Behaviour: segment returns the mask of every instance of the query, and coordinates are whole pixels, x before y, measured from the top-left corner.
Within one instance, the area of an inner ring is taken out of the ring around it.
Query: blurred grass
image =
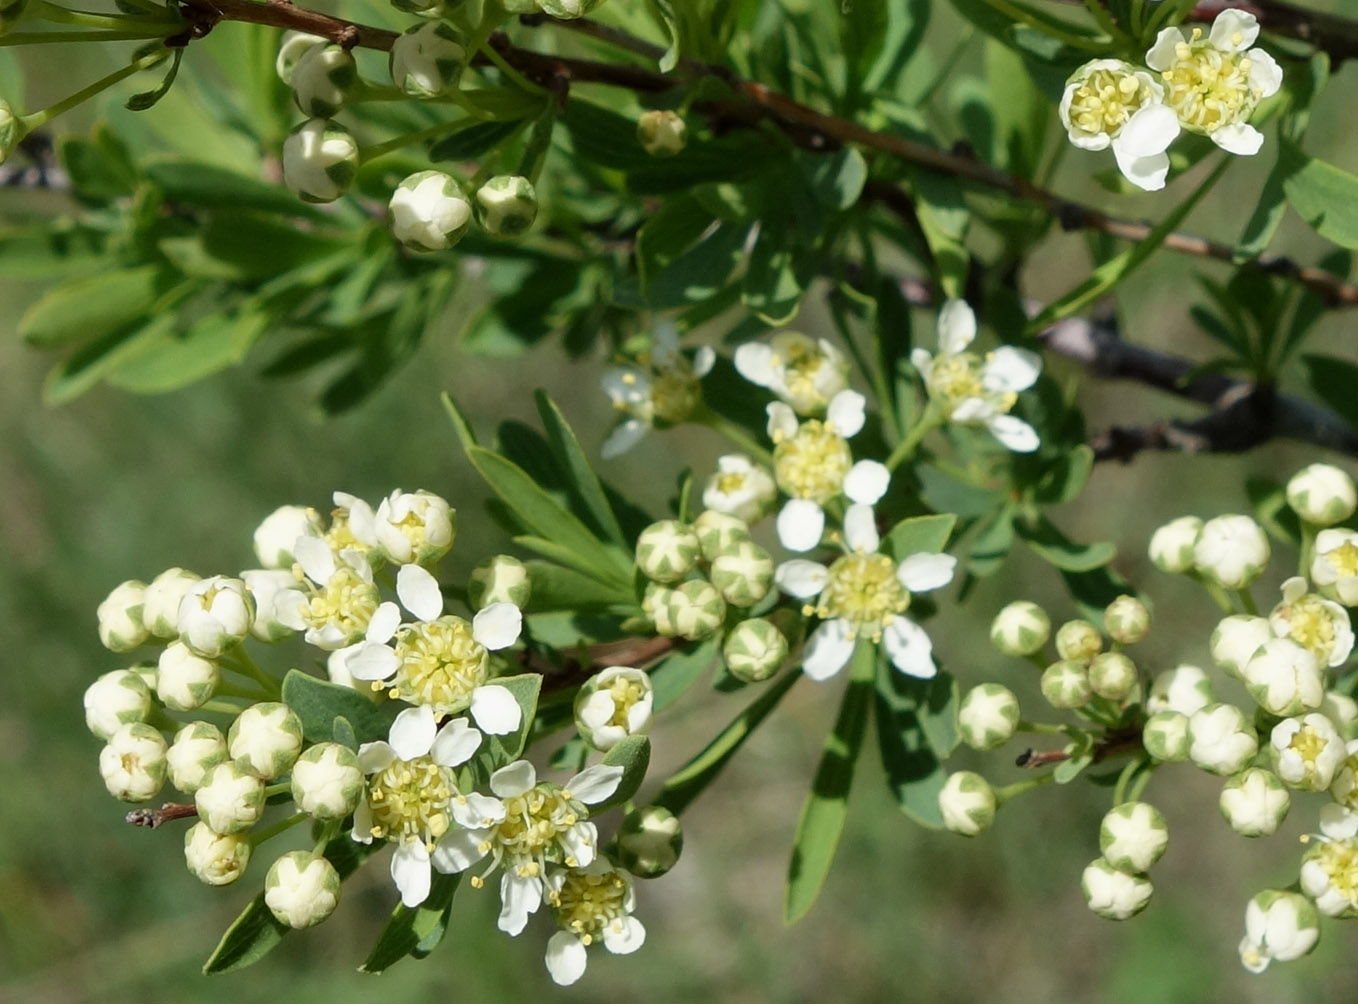
[[[120,664],[96,643],[93,609],[113,584],[179,563],[208,575],[248,565],[250,529],[278,503],[325,504],[336,487],[374,499],[394,486],[438,490],[459,506],[460,540],[446,571],[454,577],[503,543],[480,509],[484,492],[458,453],[436,397],[451,390],[484,428],[508,416],[534,422],[530,388],[545,385],[592,444],[611,420],[591,366],[569,367],[548,347],[513,365],[469,358],[441,337],[358,414],[320,423],[307,407],[313,387],[258,382],[247,368],[161,398],[136,398],[100,388],[64,410],[44,410],[38,395],[46,362],[12,337],[13,322],[38,287],[0,287],[0,430],[0,549],[0,650],[9,657],[0,677],[0,998],[22,1002],[313,1001],[528,998],[762,1001],[1157,1002],[1353,1000],[1358,994],[1342,927],[1330,924],[1315,957],[1252,978],[1235,961],[1244,903],[1253,890],[1294,880],[1298,834],[1312,826],[1315,804],[1299,797],[1287,831],[1260,843],[1233,838],[1216,813],[1217,783],[1188,768],[1166,769],[1147,793],[1169,816],[1171,846],[1152,876],[1159,890],[1146,915],[1115,926],[1087,912],[1078,888],[1079,870],[1097,854],[1097,824],[1108,794],[1098,788],[1044,789],[975,841],[919,830],[893,810],[872,754],[863,763],[839,859],[820,903],[791,931],[781,925],[782,886],[791,835],[841,684],[802,685],[686,819],[686,855],[674,873],[638,891],[649,943],[630,959],[593,954],[585,981],[566,992],[551,987],[539,958],[551,925],[542,917],[515,943],[494,931],[495,893],[463,891],[448,940],[428,962],[406,962],[379,979],[354,972],[395,899],[380,861],[347,889],[339,914],[319,930],[294,936],[252,971],[207,979],[196,973],[220,932],[258,886],[267,854],[238,886],[209,890],[184,871],[177,829],[132,830],[102,788],[95,763],[99,745],[84,729],[79,695],[93,677]],[[1142,557],[1149,528],[1177,514],[1243,510],[1242,475],[1283,476],[1314,457],[1280,444],[1242,458],[1145,456],[1129,467],[1101,466],[1083,497],[1056,515],[1074,537],[1114,539],[1122,552],[1116,567],[1157,600],[1157,627],[1139,659],[1154,670],[1205,659],[1212,610],[1190,585],[1158,575]],[[1021,663],[998,660],[984,645],[984,626],[998,605],[1020,594],[1045,600],[1058,590],[1054,574],[1020,555],[962,608],[947,606],[930,628],[940,654],[964,685],[997,677],[1035,701],[1034,675]],[[1125,329],[1134,340],[1198,357],[1210,351],[1185,314],[1196,293],[1185,259],[1164,254],[1135,277],[1120,294]],[[719,444],[677,433],[654,439],[608,471],[656,509],[684,464],[707,470]],[[688,756],[742,701],[702,692],[689,697],[656,732],[657,779]],[[1243,160],[1190,220],[1190,229],[1229,237],[1240,229],[1268,163]],[[1317,113],[1309,149],[1350,169],[1358,169],[1358,143],[1347,128],[1356,70],[1339,75]],[[1193,409],[1138,387],[1087,385],[1091,426],[1157,420]],[[1054,238],[1024,273],[1032,296],[1058,296],[1086,261],[1081,237]],[[1054,187],[1101,202],[1084,176],[1093,160],[1072,153]],[[1278,250],[1312,260],[1320,245],[1292,218],[1280,234]],[[1351,356],[1352,319],[1338,314],[1324,321],[1320,343]],[[959,756],[1003,784],[1019,774],[1005,766],[1017,743],[994,757]],[[1154,215],[1164,204],[1151,196],[1119,201],[1119,214]],[[814,332],[821,316],[811,305],[801,325]],[[20,196],[0,192],[0,214]]]

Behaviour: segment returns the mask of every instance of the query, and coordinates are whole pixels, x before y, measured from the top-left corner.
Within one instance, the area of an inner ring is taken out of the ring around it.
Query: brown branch
[[[196,816],[197,812],[196,806],[192,804],[166,803],[159,809],[142,808],[129,811],[125,818],[126,822],[132,825],[146,827],[154,829],[169,821]]]
[[[528,649],[520,654],[520,664],[526,671],[543,675],[542,691],[546,693],[567,689],[582,683],[602,667],[619,665],[642,668],[673,650],[677,644],[674,639],[663,637],[628,638],[596,644],[583,649],[580,658],[570,658],[559,664],[545,659]]]
[[[1140,728],[1123,728],[1107,733],[1094,745],[1091,763],[1099,763],[1116,756],[1136,753],[1144,749]],[[1063,750],[1036,751],[1029,748],[1015,758],[1015,766],[1026,769],[1038,769],[1071,759],[1071,754]]]

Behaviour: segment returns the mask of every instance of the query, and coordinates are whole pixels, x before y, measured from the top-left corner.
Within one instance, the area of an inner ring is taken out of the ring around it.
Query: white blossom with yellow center
[[[727,454],[718,458],[716,471],[707,481],[703,494],[703,504],[706,509],[731,515],[752,524],[763,518],[770,510],[777,496],[777,486],[769,471],[753,462],[748,456],[741,454]]]
[[[484,884],[484,877],[502,865],[500,929],[514,937],[521,933],[529,918],[540,906],[547,889],[548,863],[559,863],[571,868],[587,868],[597,857],[598,835],[594,824],[588,821],[588,806],[603,802],[613,795],[622,779],[623,767],[599,764],[585,769],[563,785],[538,781],[533,764],[521,759],[497,770],[488,782],[496,799],[481,796],[481,824],[449,832],[433,851],[433,866],[443,873],[460,873],[490,855],[491,865],[471,882],[475,888]]]
[[[645,939],[645,927],[631,914],[635,908],[635,894],[632,877],[600,858],[586,868],[557,869],[548,878],[547,898],[561,929],[548,942],[545,959],[548,971],[558,985],[570,985],[579,980],[586,968],[588,947],[602,940],[606,949],[615,954],[630,954],[641,947]]]
[[[871,505],[856,504],[848,508],[844,522],[844,537],[849,551],[829,566],[805,559],[794,559],[779,566],[774,579],[785,593],[808,601],[803,612],[821,619],[806,645],[803,669],[808,677],[820,681],[835,675],[847,664],[859,639],[883,644],[895,668],[917,678],[930,678],[936,674],[931,642],[925,630],[904,615],[913,593],[941,588],[952,580],[957,559],[945,554],[916,553],[899,562],[878,550],[880,542]]]
[[[1276,762],[1278,776],[1291,787],[1312,791],[1321,791],[1329,788],[1338,770],[1346,760],[1345,742],[1329,718],[1319,713],[1311,713],[1303,716],[1282,719],[1271,731],[1270,740]]]
[[[924,382],[932,405],[940,407],[946,420],[960,424],[983,425],[1009,450],[1022,453],[1033,452],[1041,445],[1036,431],[1027,423],[1009,413],[1017,401],[1017,395],[1035,383],[1041,371],[1041,358],[1033,352],[1011,346],[1002,346],[984,357],[965,350],[975,339],[977,328],[974,312],[964,300],[954,299],[943,304],[938,317],[938,353],[934,356],[921,347],[912,350],[911,361]]]
[[[362,639],[382,606],[394,609],[393,604],[382,604],[379,591],[373,580],[372,570],[363,552],[350,548],[335,552],[324,538],[299,537],[294,546],[299,574],[299,589],[275,593],[272,612],[280,623],[294,630],[305,631],[305,642],[329,652],[355,644]],[[392,611],[383,611],[382,625]]]
[[[482,734],[457,717],[438,729],[433,711],[426,707],[407,709],[395,717],[388,740],[362,744],[358,752],[359,765],[369,780],[354,815],[352,839],[367,844],[378,838],[396,843],[390,871],[405,906],[414,907],[426,900],[431,886],[430,853],[455,820],[461,825],[477,824],[485,813],[478,795],[463,796],[457,787],[453,769],[470,759],[480,745]]]
[[[1358,815],[1335,804],[1324,806],[1321,813],[1321,835],[1313,838],[1317,843],[1304,856],[1300,872],[1301,889],[1315,904],[1320,913],[1334,917],[1350,917],[1358,915]]]
[[[642,670],[623,666],[610,666],[599,672],[582,686],[575,705],[576,724],[581,735],[589,745],[600,751],[610,750],[627,736],[645,734],[651,723],[654,689],[649,675]]]
[[[1201,28],[1184,29],[1175,27],[1163,28],[1146,54],[1146,63],[1162,77],[1166,103],[1176,114],[1184,129],[1206,135],[1219,147],[1229,152],[1244,155],[1255,155],[1264,143],[1262,133],[1245,123],[1260,101],[1280,90],[1282,71],[1272,56],[1262,49],[1250,48],[1259,35],[1259,26],[1254,14],[1227,8],[1216,17],[1206,38]]]
[[[374,534],[384,556],[397,564],[416,563],[426,565],[435,562],[451,549],[455,534],[454,513],[448,502],[439,495],[422,490],[410,493],[397,489],[381,501],[374,515]]]
[[[1245,919],[1246,933],[1239,946],[1239,953],[1242,964],[1249,972],[1261,973],[1274,961],[1293,961],[1307,954],[1313,949],[1319,938],[1319,923],[1315,908],[1305,897],[1295,892],[1279,890],[1265,890],[1251,899],[1247,907]]]
[[[1315,538],[1315,553],[1310,571],[1311,579],[1322,593],[1334,598],[1347,607],[1358,606],[1358,533],[1347,529],[1324,529]]]
[[[848,362],[840,351],[826,339],[814,339],[795,330],[775,334],[768,343],[748,342],[737,348],[734,357],[735,368],[744,378],[771,391],[801,416],[823,415],[832,398],[848,386]]]
[[[1282,584],[1283,600],[1269,615],[1270,625],[1277,636],[1291,639],[1311,652],[1322,666],[1337,667],[1345,662],[1353,649],[1354,635],[1347,611],[1339,604],[1308,591],[1307,581],[1301,577],[1292,577]]]
[[[715,361],[715,351],[709,346],[699,347],[691,360],[680,351],[677,327],[667,319],[657,319],[652,333],[650,351],[637,358],[635,363],[607,368],[602,375],[602,388],[614,407],[623,416],[600,448],[602,459],[612,459],[631,449],[658,423],[672,425],[686,420],[701,401],[700,379],[710,371]]]
[[[1112,148],[1119,169],[1128,180],[1143,190],[1154,191],[1164,187],[1169,167],[1169,158],[1165,151],[1179,133],[1180,127],[1174,111],[1164,105],[1164,89],[1149,73],[1121,60],[1097,59],[1082,65],[1069,79],[1059,105],[1059,115],[1072,144],[1081,149],[1095,151]]]

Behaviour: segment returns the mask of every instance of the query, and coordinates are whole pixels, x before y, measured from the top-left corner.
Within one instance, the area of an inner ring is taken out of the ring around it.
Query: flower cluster
[[[669,319],[656,319],[647,346],[632,353],[628,362],[605,369],[601,386],[621,419],[603,444],[601,455],[605,460],[614,458],[631,449],[654,427],[666,428],[687,420],[701,403],[701,380],[715,363],[715,352],[705,345],[690,355],[680,351],[678,330]]]

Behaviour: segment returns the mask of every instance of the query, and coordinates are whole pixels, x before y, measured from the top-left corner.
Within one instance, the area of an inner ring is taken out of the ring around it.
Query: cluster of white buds
[[[1089,908],[1100,916],[1114,920],[1126,920],[1143,910],[1154,890],[1146,872],[1162,855],[1168,843],[1167,825],[1159,810],[1145,802],[1123,802],[1106,814],[1101,824],[1099,839],[1102,855],[1083,870],[1082,886]]]

